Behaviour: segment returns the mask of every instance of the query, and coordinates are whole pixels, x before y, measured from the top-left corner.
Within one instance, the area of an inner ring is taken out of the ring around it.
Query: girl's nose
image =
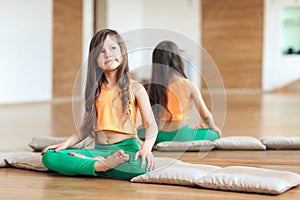
[[[106,50],[108,51],[105,51],[105,57],[111,57],[111,55],[112,55],[110,50]]]

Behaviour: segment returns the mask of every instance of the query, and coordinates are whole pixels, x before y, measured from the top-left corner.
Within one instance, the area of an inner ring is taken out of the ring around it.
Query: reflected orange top
[[[101,92],[99,96],[96,101],[96,106],[98,117],[97,122],[96,131],[102,130],[106,130],[129,134],[137,134],[136,127],[136,120],[137,108],[134,103],[133,98],[129,92],[130,104],[130,112],[129,116],[125,116],[122,111],[122,107],[121,90],[117,88],[109,90],[102,84],[101,88]],[[129,86],[130,89],[132,81]]]
[[[188,90],[188,79],[180,79],[169,84],[167,94],[168,98],[168,102],[167,106],[169,110],[172,115],[172,121],[186,120],[190,119],[189,118],[191,107],[191,103],[190,96]],[[168,116],[164,116],[160,118],[163,120],[169,120]]]

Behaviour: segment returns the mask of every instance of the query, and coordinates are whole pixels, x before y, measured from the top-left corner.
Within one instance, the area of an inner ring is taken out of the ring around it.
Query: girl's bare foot
[[[96,172],[100,172],[107,171],[129,160],[129,155],[124,153],[123,149],[118,151],[108,157],[104,160],[96,162],[94,168]]]

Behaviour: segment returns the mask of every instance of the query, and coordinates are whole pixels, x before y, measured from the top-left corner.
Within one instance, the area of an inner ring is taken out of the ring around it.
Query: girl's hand
[[[56,150],[56,152],[60,150],[62,150],[68,148],[68,144],[66,142],[62,142],[62,143],[51,145],[46,147],[42,149],[41,154],[42,156],[47,150],[52,149],[54,149],[55,152]]]
[[[155,161],[154,157],[151,151],[148,151],[141,149],[140,150],[136,152],[134,159],[135,162],[140,156],[141,160],[141,164],[140,167],[142,168],[144,165],[146,160],[147,163],[146,170],[150,170],[154,169],[155,164],[154,160]]]

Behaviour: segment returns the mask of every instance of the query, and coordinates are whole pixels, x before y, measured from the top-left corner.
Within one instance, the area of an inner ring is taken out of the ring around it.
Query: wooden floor
[[[198,199],[247,200],[260,199],[285,200],[300,199],[300,190],[299,186],[280,195],[267,195],[231,192],[203,189],[196,187],[188,187],[169,185],[131,183],[127,181],[99,178],[77,177],[66,177],[55,173],[30,171],[11,168],[0,168],[0,199],[78,199],[82,200],[89,199],[107,199],[112,198],[117,199]],[[227,94],[226,99],[226,114],[223,129],[223,136],[232,136],[245,135],[260,138],[266,136],[299,136],[300,125],[299,121],[300,111],[300,94],[274,94],[243,93],[239,94]],[[45,135],[58,136],[69,136],[74,128],[72,105],[69,101],[57,101],[59,102],[15,105],[0,105],[0,145],[20,150],[31,151],[27,145],[32,137]],[[166,157],[175,157],[187,162],[211,164],[221,166],[240,165],[262,167],[271,169],[286,170],[300,173],[300,151],[220,151],[215,150],[208,153],[194,153],[155,152],[155,156]]]

